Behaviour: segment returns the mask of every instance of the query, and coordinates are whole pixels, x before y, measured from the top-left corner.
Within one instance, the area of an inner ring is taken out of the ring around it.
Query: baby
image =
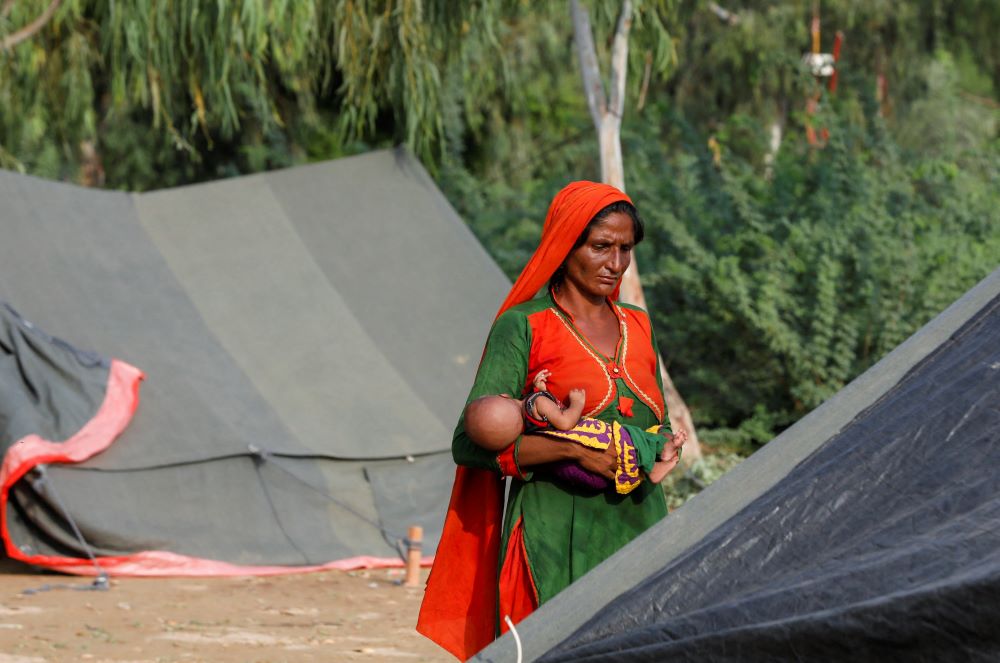
[[[584,389],[571,389],[565,408],[545,387],[551,371],[541,370],[533,380],[534,392],[523,399],[515,399],[505,395],[484,396],[471,402],[465,410],[464,428],[474,443],[486,449],[499,452],[510,445],[522,434],[540,434],[577,443],[595,449],[604,450],[613,445],[618,460],[614,482],[617,493],[628,494],[643,480],[639,470],[645,468],[651,481],[659,482],[676,463],[676,456],[684,437],[661,433],[661,426],[655,426],[645,431],[635,426],[581,417],[586,397]],[[595,490],[604,490],[611,482],[602,476],[584,469],[571,460],[548,464],[551,474],[566,483]]]

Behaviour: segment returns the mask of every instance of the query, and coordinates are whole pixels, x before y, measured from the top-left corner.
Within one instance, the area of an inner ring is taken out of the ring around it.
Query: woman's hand
[[[573,444],[578,454],[576,461],[582,468],[596,474],[613,481],[616,473],[618,460],[615,452],[614,445],[609,445],[606,450],[600,450]]]
[[[521,439],[518,454],[519,466],[523,469],[550,462],[567,460],[575,462],[584,469],[614,481],[617,464],[617,458],[613,444],[606,450],[593,449],[567,440],[558,440],[535,434],[524,434]]]

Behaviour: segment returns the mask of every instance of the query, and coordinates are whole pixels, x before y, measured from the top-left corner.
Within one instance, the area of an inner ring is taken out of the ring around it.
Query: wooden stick
[[[422,539],[423,531],[421,526],[411,526],[408,531],[407,550],[406,570],[404,586],[409,587],[418,587],[421,585],[420,578],[420,567],[422,556]]]

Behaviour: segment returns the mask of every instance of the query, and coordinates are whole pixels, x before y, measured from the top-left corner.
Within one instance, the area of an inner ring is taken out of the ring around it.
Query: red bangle
[[[516,441],[497,454],[496,459],[499,465],[500,471],[503,476],[512,476],[524,480],[527,478],[521,470],[517,461],[517,453],[521,437],[518,437]]]

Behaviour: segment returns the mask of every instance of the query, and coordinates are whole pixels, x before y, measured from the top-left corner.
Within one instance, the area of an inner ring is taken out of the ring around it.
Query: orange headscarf
[[[494,472],[458,466],[447,516],[418,620],[417,630],[462,660],[468,659],[495,639],[503,484]],[[627,195],[611,185],[578,180],[566,186],[554,198],[547,213],[539,246],[526,265],[497,313],[497,317],[513,306],[531,299],[549,280],[566,258],[591,219],[603,208],[617,201],[631,202]]]
[[[605,207],[615,202],[624,201],[632,204],[631,200],[625,193],[610,185],[586,181],[576,181],[566,186],[553,198],[546,217],[539,246],[526,265],[497,313],[497,317],[510,308],[533,298],[566,259],[577,240],[593,217]],[[617,286],[613,297],[619,293]]]

